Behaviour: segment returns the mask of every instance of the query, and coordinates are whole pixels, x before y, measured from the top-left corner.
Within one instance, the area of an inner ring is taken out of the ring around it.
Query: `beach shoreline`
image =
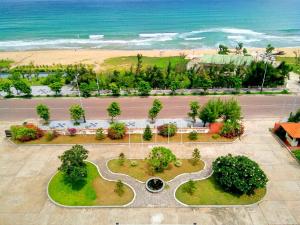
[[[105,59],[116,57],[129,56],[134,56],[138,54],[142,54],[143,56],[154,57],[159,57],[178,56],[183,54],[189,56],[190,58],[207,54],[217,54],[217,49],[182,49],[160,50],[161,49],[153,50],[106,50],[84,49],[64,50],[56,49],[58,50],[45,50],[23,51],[0,52],[0,59],[9,59],[14,61],[14,66],[23,65],[27,65],[31,63],[35,65],[41,65],[64,64],[64,65],[71,64],[77,64],[81,63],[86,64],[90,64],[94,65],[98,67],[103,63]],[[284,48],[276,48],[275,51],[284,51],[285,55],[283,56],[294,57],[294,51],[300,51],[300,47],[286,47]],[[265,50],[262,48],[249,48],[248,52],[254,55],[262,52]]]

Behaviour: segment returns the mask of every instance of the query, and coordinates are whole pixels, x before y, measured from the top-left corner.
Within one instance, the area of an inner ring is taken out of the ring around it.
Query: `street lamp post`
[[[79,74],[77,74],[75,75],[77,87],[79,99],[82,110],[83,109],[83,105],[81,97],[81,95],[78,82],[78,78]],[[85,124],[86,122],[85,113],[84,115],[83,113],[83,118]]]

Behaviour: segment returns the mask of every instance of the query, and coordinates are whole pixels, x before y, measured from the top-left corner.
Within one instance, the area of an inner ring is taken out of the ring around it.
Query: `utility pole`
[[[81,95],[78,82],[78,78],[79,74],[78,73],[75,75],[77,87],[79,99],[82,110],[83,109],[83,105],[81,97]],[[85,124],[86,122],[85,113],[84,115],[83,113],[83,118]]]

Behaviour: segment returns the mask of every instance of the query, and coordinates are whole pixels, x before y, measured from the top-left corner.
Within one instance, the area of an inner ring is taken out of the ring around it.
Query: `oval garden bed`
[[[165,181],[169,181],[173,179],[180,174],[197,172],[201,171],[204,167],[205,163],[201,160],[195,165],[193,165],[190,159],[181,159],[182,164],[178,167],[173,164],[175,163],[170,163],[168,167],[162,172],[157,172],[153,173],[146,160],[142,159],[136,159],[132,160],[128,159],[125,160],[123,165],[120,164],[118,159],[112,159],[107,162],[108,167],[112,172],[117,173],[125,174],[134,178],[140,181],[145,182],[150,178],[154,176],[161,178]],[[135,162],[136,165],[132,165],[132,162]]]
[[[261,200],[265,196],[266,192],[266,188],[260,188],[255,190],[254,194],[250,195],[245,194],[239,195],[227,192],[222,189],[216,182],[214,176],[209,177],[209,178],[201,180],[196,180],[194,184],[195,184],[195,190],[193,194],[189,194],[186,190],[185,191],[187,183],[181,184],[177,189],[175,193],[176,199],[182,203],[188,205],[243,205],[247,205],[255,203]]]
[[[94,164],[90,162],[86,162],[87,170],[87,178],[85,182],[72,185],[66,182],[63,175],[60,171],[55,174],[50,181],[48,185],[48,193],[50,198],[56,203],[66,206],[122,206],[130,203],[134,198],[134,191],[127,185],[125,183],[123,187],[124,193],[120,196],[114,191],[116,186],[117,181],[110,181],[103,179],[99,173],[97,168]]]

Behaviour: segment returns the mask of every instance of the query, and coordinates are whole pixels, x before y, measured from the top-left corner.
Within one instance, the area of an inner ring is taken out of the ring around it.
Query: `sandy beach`
[[[145,56],[156,57],[177,56],[181,54],[184,54],[191,57],[196,56],[200,56],[204,54],[214,54],[218,51],[216,49],[182,50],[99,50],[83,49],[81,50],[52,50],[30,51],[4,52],[0,52],[0,59],[9,59],[13,60],[15,66],[20,65],[25,65],[30,63],[34,63],[36,65],[66,64],[84,63],[85,64],[93,64],[98,68],[104,60],[108,58],[124,56],[134,56],[139,53]],[[285,56],[294,56],[294,51],[296,50],[300,51],[300,48],[276,48],[276,51],[283,51],[286,53]],[[256,54],[256,52],[263,52],[265,49],[253,48],[248,49],[249,53]]]

